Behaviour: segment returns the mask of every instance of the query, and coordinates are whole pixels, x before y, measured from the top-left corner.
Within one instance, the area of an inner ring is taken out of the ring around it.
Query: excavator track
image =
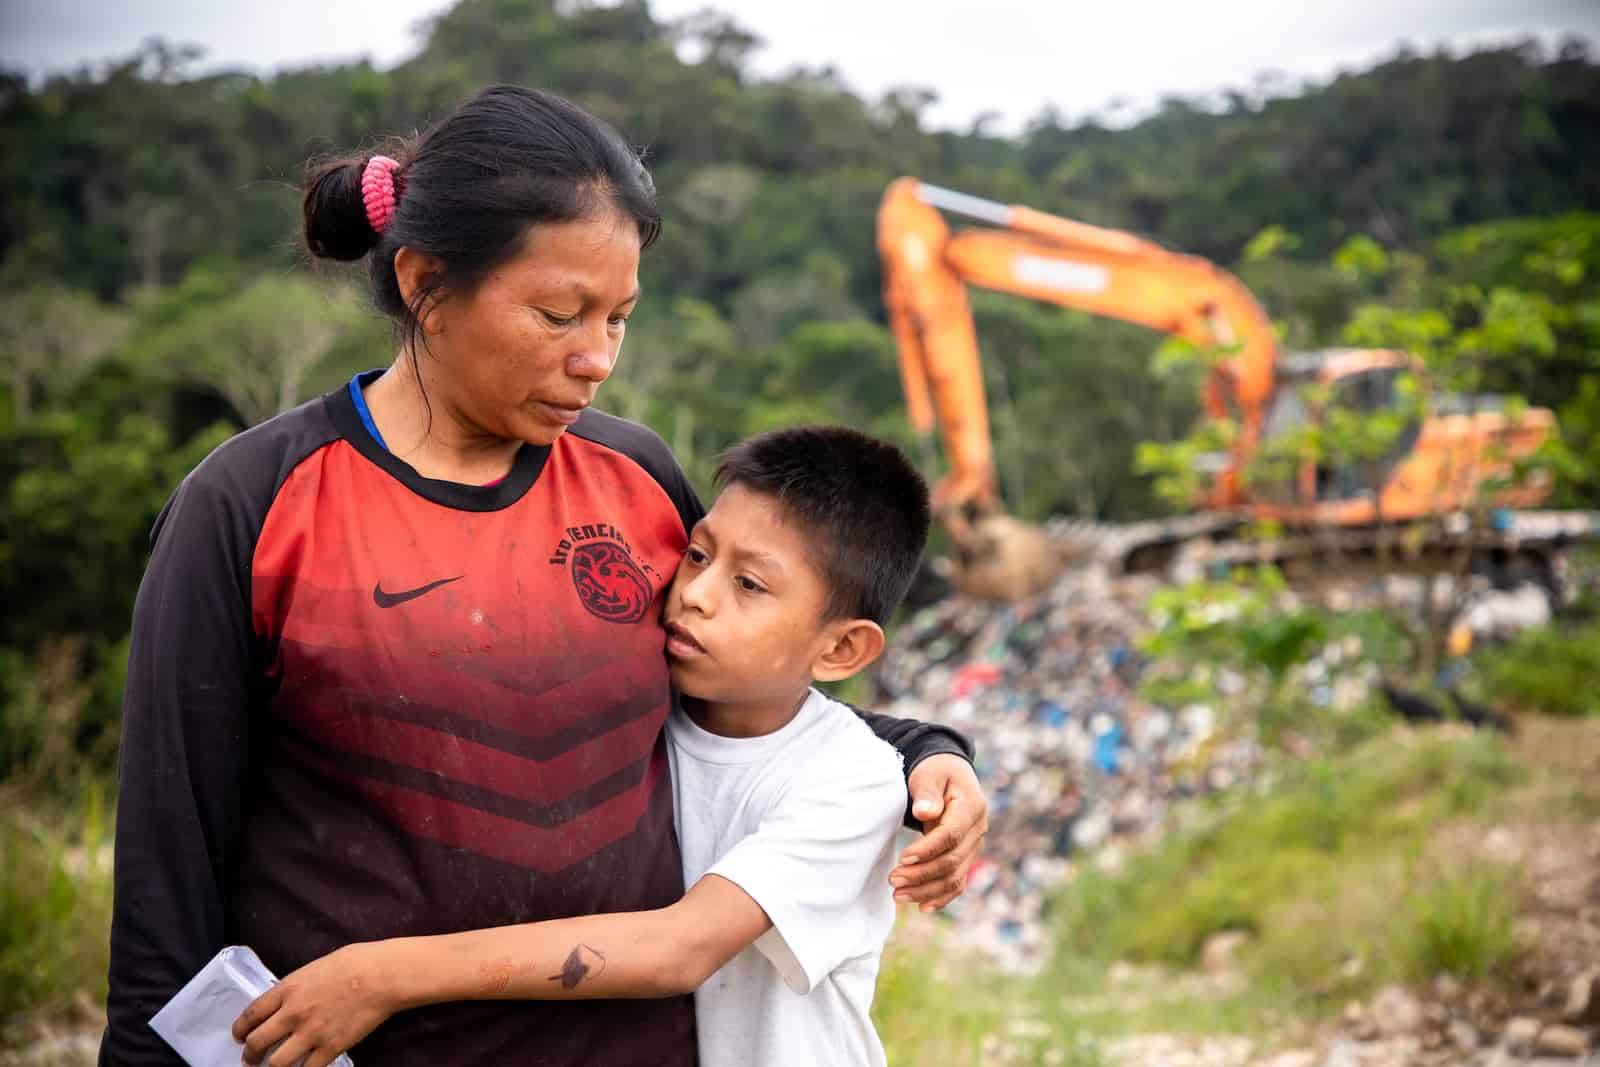
[[[1119,524],[1066,519],[1050,520],[1044,533],[1061,554],[1063,566],[1096,566],[1112,576],[1147,574],[1180,584],[1244,567],[1271,565],[1280,569],[1294,586],[1314,585],[1332,575],[1344,583],[1354,578],[1392,575],[1464,572],[1486,578],[1497,588],[1532,581],[1557,599],[1563,595],[1566,579],[1565,554],[1577,544],[1600,542],[1600,512],[1496,509],[1478,524],[1462,512],[1406,526],[1330,527],[1293,531],[1274,536],[1254,536],[1247,517],[1227,512],[1203,512],[1171,519]]]

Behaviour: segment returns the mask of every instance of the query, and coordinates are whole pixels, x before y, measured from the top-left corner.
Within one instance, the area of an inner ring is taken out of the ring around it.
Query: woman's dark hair
[[[362,196],[361,176],[370,154],[315,162],[307,167],[303,206],[305,244],[314,256],[349,261],[371,254],[369,270],[376,307],[395,320],[408,347],[418,337],[421,310],[438,291],[470,292],[495,268],[516,255],[532,225],[587,219],[607,203],[637,223],[642,248],[654,242],[661,224],[653,182],[640,157],[613,128],[559,96],[513,85],[484,89],[418,137],[414,144],[387,148],[401,165],[395,180],[401,194],[394,214],[380,236],[368,223]],[[435,256],[444,267],[408,305],[399,290],[393,256],[402,245]]]

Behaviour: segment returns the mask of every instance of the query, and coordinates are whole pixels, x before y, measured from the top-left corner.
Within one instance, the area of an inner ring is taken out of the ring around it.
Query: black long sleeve
[[[249,560],[254,532],[240,496],[202,467],[179,488],[157,522],[151,563],[141,584],[135,608],[122,722],[107,1025],[100,1052],[101,1067],[181,1066],[182,1061],[148,1025],[149,1018],[226,943],[225,888],[240,832],[250,695],[246,688],[257,673],[249,607]]]
[[[945,726],[864,711],[850,705],[878,737],[895,747],[901,754],[907,779],[919,763],[931,756],[945,753],[957,755],[970,762],[974,760],[975,750],[971,741],[959,732]],[[903,823],[909,829],[922,830],[922,823],[911,814],[911,801],[908,797]]]
[[[857,712],[877,736],[897,749],[902,756],[907,777],[919,763],[931,756],[944,753],[957,755],[970,762],[974,759],[974,748],[970,740],[950,727],[908,719],[897,718],[856,708]]]

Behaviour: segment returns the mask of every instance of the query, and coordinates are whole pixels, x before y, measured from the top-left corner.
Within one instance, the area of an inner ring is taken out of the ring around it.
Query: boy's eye
[[[549,311],[542,311],[541,313],[546,320],[553,326],[562,327],[570,325],[576,321],[576,316],[564,316],[558,315]]]
[[[609,320],[611,326],[620,328],[625,326],[629,316],[623,315],[612,315]]]
[[[747,592],[765,592],[764,588],[758,583],[746,576],[740,575],[734,579],[740,588]]]
[[[691,545],[685,551],[684,556],[686,561],[697,566],[702,565],[706,562],[707,558],[704,552],[700,549]]]

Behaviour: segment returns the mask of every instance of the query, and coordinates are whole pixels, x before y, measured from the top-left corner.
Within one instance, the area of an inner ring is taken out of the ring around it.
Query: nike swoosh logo
[[[381,588],[381,582],[374,585],[373,599],[378,608],[389,608],[417,598],[440,586],[459,580],[465,576],[457,576],[442,579],[408,590],[391,593],[384,592]]]

